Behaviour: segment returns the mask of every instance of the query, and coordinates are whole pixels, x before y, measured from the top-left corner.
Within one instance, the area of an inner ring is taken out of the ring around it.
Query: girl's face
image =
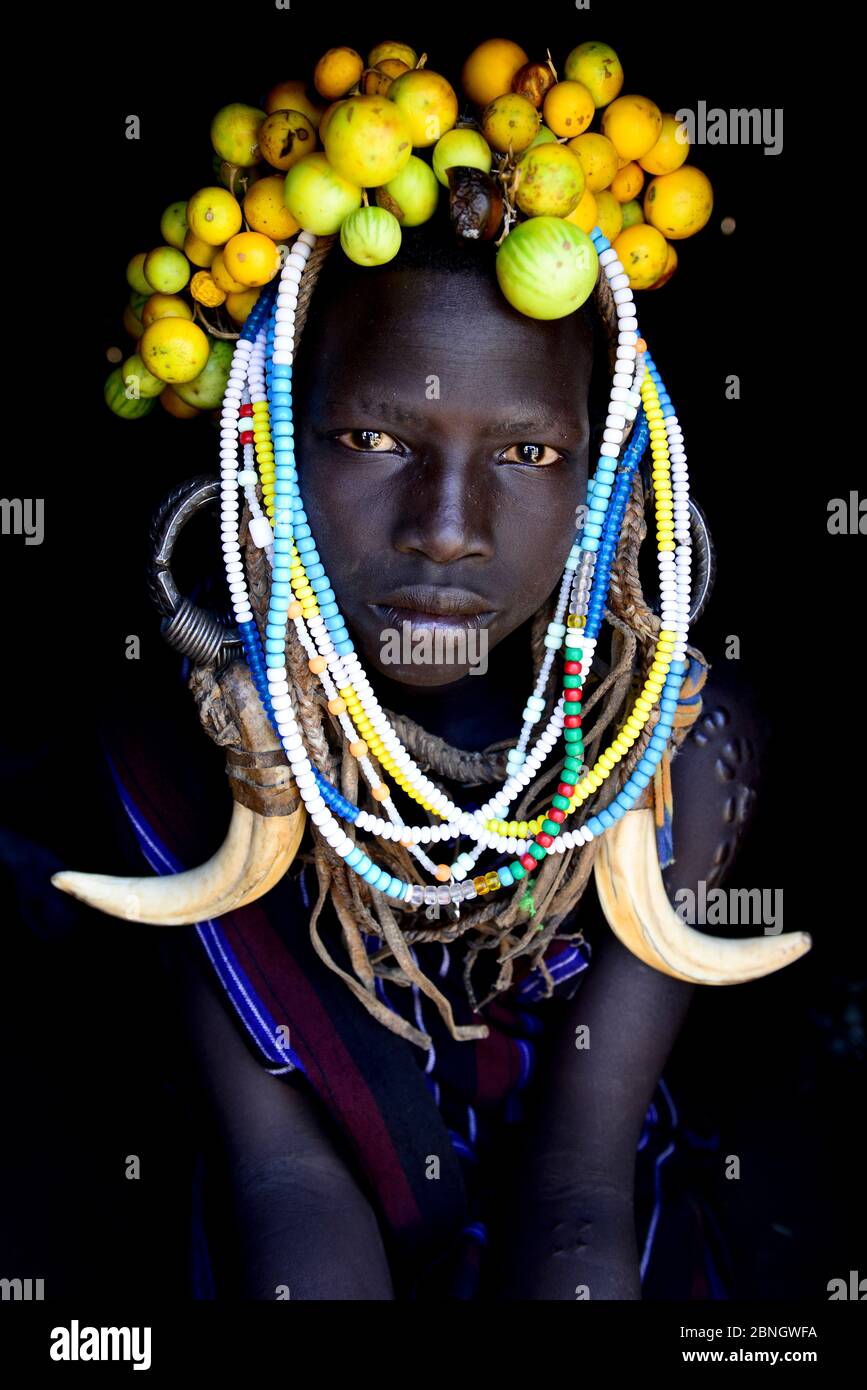
[[[511,309],[498,290],[492,261],[486,273],[470,276],[387,267],[340,276],[340,290],[328,289],[328,265],[314,294],[299,353],[296,438],[300,488],[317,546],[351,634],[369,664],[390,678],[415,686],[445,685],[486,667],[486,652],[535,612],[556,587],[575,537],[576,507],[586,499],[589,441],[588,398],[592,361],[592,332],[582,313],[549,323],[531,320]]]

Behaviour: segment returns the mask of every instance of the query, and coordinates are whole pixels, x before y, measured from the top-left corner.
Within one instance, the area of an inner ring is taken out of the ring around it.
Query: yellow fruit
[[[167,389],[165,383],[148,371],[138,354],[133,354],[123,364],[121,370],[121,377],[126,387],[130,386],[129,377],[135,378],[135,386],[131,396],[143,399],[149,399],[159,395],[163,390]]]
[[[342,177],[333,169],[324,153],[314,152],[301,160],[288,171],[285,179],[284,198],[287,207],[302,228],[316,235],[329,235],[338,231],[343,218],[362,204],[362,189]]]
[[[165,243],[180,249],[184,248],[184,241],[188,228],[186,217],[186,202],[179,201],[171,204],[165,209],[160,222],[160,231]],[[663,172],[661,169],[653,172]]]
[[[617,172],[618,162],[617,152],[611,142],[603,135],[593,132],[587,132],[568,141],[567,148],[578,156],[584,168],[588,188],[595,193],[609,188]]]
[[[293,236],[301,228],[286,206],[284,199],[285,177],[276,175],[261,179],[254,184],[245,197],[243,207],[245,220],[253,231],[263,233],[275,241]]]
[[[280,269],[280,256],[273,240],[263,233],[252,231],[239,233],[226,244],[223,254],[225,267],[230,275],[248,288],[261,286],[269,282]]]
[[[664,113],[662,131],[656,143],[639,161],[643,170],[653,175],[662,175],[673,172],[682,166],[688,157],[690,147],[687,136],[687,128],[684,122],[677,122],[673,114]]]
[[[358,83],[364,69],[364,63],[360,55],[354,49],[347,47],[336,47],[326,51],[318,61],[314,70],[314,84],[320,95],[330,101],[344,96]]]
[[[184,240],[183,250],[188,259],[194,265],[200,268],[209,268],[217,253],[217,247],[206,243],[192,233],[188,231]]]
[[[123,327],[128,334],[135,339],[140,338],[144,330],[142,322],[128,304],[123,311],[122,320]]]
[[[623,69],[617,54],[609,45],[595,41],[588,41],[579,45],[568,54],[564,67],[566,79],[580,82],[591,92],[596,108],[605,106],[618,96],[623,84]]]
[[[617,97],[605,110],[602,117],[602,133],[612,141],[621,159],[638,161],[655,145],[662,131],[662,114],[656,104],[646,97],[634,95]]]
[[[612,243],[622,230],[622,206],[607,189],[596,192],[597,208],[597,224],[605,237]]]
[[[241,229],[243,220],[241,207],[238,201],[226,188],[212,186],[199,189],[189,200],[187,206],[187,220],[190,231],[202,241],[211,246],[222,246]]]
[[[265,102],[265,110],[268,115],[287,109],[298,111],[306,117],[317,131],[323,108],[322,104],[316,99],[318,93],[302,80],[289,80],[275,85],[269,92]]]
[[[233,321],[239,324],[243,324],[259,297],[259,289],[248,289],[240,293],[229,293],[226,302],[226,309]]]
[[[670,280],[676,270],[678,263],[678,259],[676,251],[673,244],[666,242],[668,254],[666,263],[660,278],[647,288],[654,290],[660,288]]]
[[[161,318],[172,317],[179,317],[189,319],[193,319],[193,311],[188,302],[178,296],[156,293],[149,298],[143,306],[140,315],[143,326],[147,327]]]
[[[222,251],[218,251],[210,267],[210,272],[217,286],[228,294],[239,293],[245,291],[245,286],[228,274],[226,270]]]
[[[483,107],[510,90],[513,78],[519,69],[528,62],[528,55],[519,45],[507,39],[495,38],[484,41],[473,50],[464,62],[461,75],[461,84],[468,99]]]
[[[595,113],[594,101],[590,91],[580,82],[562,81],[555,84],[546,95],[543,104],[543,114],[546,125],[559,137],[577,136],[583,133],[590,124]]]
[[[190,291],[194,299],[206,307],[216,307],[224,303],[226,299],[226,291],[219,287],[210,273],[203,270],[193,276],[190,286]]]
[[[667,259],[667,243],[662,234],[654,227],[643,223],[634,225],[622,231],[614,240],[613,247],[627,274],[632,289],[647,289],[659,279],[664,270]]]
[[[499,96],[487,105],[481,117],[482,132],[488,145],[497,152],[519,154],[528,149],[538,133],[541,122],[540,112],[529,99],[516,93],[509,92]]]
[[[362,187],[377,187],[396,177],[413,153],[409,123],[396,103],[384,97],[358,95],[349,98],[334,112],[322,137],[328,161],[337,174],[352,183]]]
[[[577,206],[567,215],[565,220],[572,222],[589,235],[597,224],[598,211],[596,197],[589,187],[585,187],[585,191]]]
[[[685,165],[674,172],[654,178],[648,186],[644,200],[644,213],[647,220],[669,240],[679,240],[694,235],[704,227],[709,219],[713,208],[713,188],[707,176],[694,166]]]
[[[209,344],[207,336],[197,325],[184,318],[160,318],[145,329],[139,344],[139,354],[146,368],[161,381],[182,383],[193,380],[203,369],[209,357]]]
[[[365,70],[361,84],[362,94],[372,96],[386,96],[393,80],[397,77],[410,70],[410,66],[397,59],[384,59],[380,64]]]
[[[579,159],[564,146],[554,142],[539,145],[527,150],[517,166],[516,202],[522,211],[533,217],[540,216],[567,217],[577,206],[585,191],[585,176]]]
[[[448,169],[453,166],[472,167],[480,169],[489,174],[492,166],[492,153],[490,145],[481,133],[469,127],[459,127],[447,132],[437,143],[432,152],[432,169],[437,181],[444,187],[448,187]],[[418,162],[418,156],[411,157]]]
[[[330,104],[324,111],[321,118],[318,132],[319,140],[323,142],[330,121],[338,108],[344,104],[347,98],[343,98]]]
[[[190,278],[190,264],[182,251],[170,246],[160,246],[148,253],[144,263],[144,275],[155,291],[165,294],[175,294],[184,288]]]
[[[132,257],[128,263],[126,271],[127,282],[134,291],[145,294],[153,293],[154,287],[148,281],[144,272],[144,264],[148,253],[141,252]]]
[[[384,61],[398,60],[408,68],[414,68],[418,60],[418,56],[414,49],[408,45],[395,41],[383,41],[372,48],[368,54],[367,63],[368,68],[380,67]]]
[[[263,157],[271,166],[284,172],[306,154],[315,150],[318,144],[316,130],[307,116],[295,110],[281,109],[268,116],[259,131],[259,145]]]
[[[442,135],[456,124],[458,113],[458,101],[454,90],[445,77],[427,69],[413,69],[394,80],[387,96],[400,110],[408,123],[412,147],[421,148],[435,144]]]
[[[218,111],[211,124],[211,137],[213,148],[222,160],[241,167],[249,167],[259,162],[258,132],[266,116],[263,110],[241,103],[231,103]]]
[[[202,413],[199,409],[189,405],[178,396],[169,385],[160,393],[159,400],[161,405],[173,418],[186,419],[192,418]]]
[[[625,203],[637,198],[644,183],[644,172],[636,161],[631,161],[618,171],[610,185],[610,191],[619,202]]]

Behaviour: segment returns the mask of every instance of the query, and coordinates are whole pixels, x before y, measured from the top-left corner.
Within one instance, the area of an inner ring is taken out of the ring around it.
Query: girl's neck
[[[415,686],[392,680],[372,668],[369,672],[370,681],[381,704],[395,713],[407,715],[427,731],[464,750],[478,751],[495,742],[516,737],[521,727],[524,706],[532,687],[532,664],[530,642],[532,623],[531,617],[490,650],[486,672],[482,674],[472,670],[457,681],[437,687]]]

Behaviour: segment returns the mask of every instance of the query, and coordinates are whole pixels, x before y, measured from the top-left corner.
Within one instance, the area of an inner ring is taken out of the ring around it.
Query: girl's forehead
[[[549,322],[530,319],[515,312],[499,292],[492,264],[478,275],[456,275],[395,269],[382,274],[363,272],[320,287],[324,292],[317,304],[315,292],[299,350],[299,376],[312,375],[311,389],[321,400],[378,403],[391,398],[396,407],[403,396],[416,397],[420,391],[443,406],[471,392],[490,408],[526,399],[548,402],[586,393],[592,365],[592,329],[584,313]]]

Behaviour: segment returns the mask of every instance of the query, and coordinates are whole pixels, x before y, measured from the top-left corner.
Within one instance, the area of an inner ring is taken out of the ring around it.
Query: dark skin
[[[575,535],[575,507],[587,495],[591,329],[582,315],[544,324],[519,316],[501,297],[491,268],[476,277],[415,273],[397,266],[353,275],[336,293],[317,287],[295,384],[301,491],[317,546],[374,687],[387,708],[404,711],[457,746],[473,750],[515,733],[528,692],[527,622],[556,586]],[[693,987],[648,969],[604,930],[586,979],[574,999],[551,1006],[554,1034],[523,1152],[507,1165],[516,1182],[499,1181],[497,1221],[483,1296],[495,1299],[574,1300],[584,1286],[592,1299],[641,1297],[633,1217],[634,1164],[644,1114],[690,1003]],[[229,1163],[229,1178],[241,1239],[241,1296],[273,1299],[277,1285],[290,1284],[293,1298],[390,1300],[395,1296],[376,1218],[353,1176],[352,1164],[324,1109],[292,1078],[269,1076],[247,1051],[203,967],[191,958],[183,968],[192,1046],[199,1060]],[[453,663],[395,666],[381,662],[382,616],[371,607],[396,587],[416,584],[470,589],[490,606],[489,669],[483,676]],[[694,885],[705,873],[710,847],[699,837],[680,846],[676,887]],[[575,1029],[589,1024],[592,1046],[576,1050]],[[675,761],[675,785],[688,775],[688,757]],[[431,376],[439,377],[439,398],[426,394]]]

